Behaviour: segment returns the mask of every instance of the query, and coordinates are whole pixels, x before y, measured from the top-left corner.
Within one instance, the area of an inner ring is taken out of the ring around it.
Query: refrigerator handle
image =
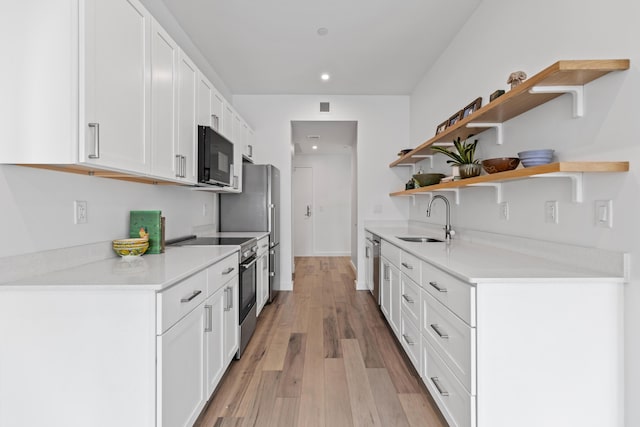
[[[278,228],[279,224],[277,224],[276,217],[276,208],[275,204],[269,204],[269,208],[270,208],[272,212],[271,215],[271,220],[272,230],[273,236],[271,236],[272,245],[275,246],[275,243],[273,243],[273,238],[278,235]]]

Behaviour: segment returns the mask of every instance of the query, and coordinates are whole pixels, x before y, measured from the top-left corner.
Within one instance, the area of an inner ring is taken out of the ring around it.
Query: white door
[[[157,338],[158,362],[158,382],[157,386],[158,402],[157,410],[158,414],[158,427],[186,427],[194,424],[207,399],[205,395],[204,349],[204,310],[202,304],[173,326],[166,332]]]
[[[81,161],[132,171],[146,172],[150,170],[150,58],[151,16],[138,0],[88,0],[85,6],[85,54],[86,58],[85,79],[85,93],[86,99],[85,116],[81,123],[81,133],[84,137],[84,143],[81,147],[80,157]]]
[[[224,353],[224,324],[226,297],[227,293],[226,288],[221,288],[205,301],[205,344],[206,348],[205,355],[205,366],[207,397],[211,395],[222,377],[226,367]]]
[[[310,167],[295,167],[293,179],[294,195],[294,256],[313,256],[314,253],[313,248],[313,169]]]
[[[179,49],[177,45],[155,20],[152,23],[151,58],[151,98],[152,102],[151,109],[152,118],[151,125],[151,169],[153,174],[168,178],[181,177],[181,158],[176,159],[178,142],[177,113],[178,81],[178,63]]]
[[[178,153],[181,157],[181,170],[179,170],[181,177],[190,182],[195,183],[197,179],[196,173],[197,161],[195,157],[197,152],[196,130],[197,100],[197,69],[191,60],[181,51],[178,71],[179,83],[179,103],[178,114],[179,118],[178,135],[179,148]]]

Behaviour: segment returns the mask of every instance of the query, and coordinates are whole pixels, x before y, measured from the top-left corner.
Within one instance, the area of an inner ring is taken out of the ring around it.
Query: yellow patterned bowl
[[[114,251],[119,255],[123,257],[136,257],[141,255],[145,253],[149,247],[149,243],[145,242],[140,244],[132,245],[124,247],[115,245],[114,243],[113,247]]]
[[[142,245],[146,243],[148,244],[148,237],[144,237],[146,238],[135,238],[121,239],[113,240],[112,243],[114,247],[118,246],[119,247],[126,247],[137,246]]]

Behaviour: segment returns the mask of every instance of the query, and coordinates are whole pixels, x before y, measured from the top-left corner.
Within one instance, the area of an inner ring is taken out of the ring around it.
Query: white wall
[[[388,193],[396,190],[402,181],[401,172],[387,167],[398,151],[407,145],[409,137],[409,96],[379,96],[253,95],[236,95],[233,102],[239,112],[254,125],[256,140],[254,151],[258,163],[272,163],[281,170],[282,195],[281,220],[282,290],[291,290],[292,252],[291,177],[293,150],[291,142],[291,121],[302,120],[349,120],[358,122],[357,164],[358,230],[357,240],[360,256],[364,251],[364,233],[363,225],[365,220],[390,220],[407,219],[407,200],[388,197]],[[331,104],[331,113],[320,113],[318,104],[327,101]],[[358,256],[358,271],[364,271],[363,257]]]
[[[640,320],[640,274],[635,266],[640,264],[640,200],[639,145],[640,123],[636,117],[640,83],[638,42],[640,34],[637,18],[640,14],[640,3],[630,0],[613,0],[512,2],[505,0],[485,0],[411,95],[411,139],[414,146],[430,138],[438,124],[478,96],[483,96],[485,104],[490,93],[499,88],[506,89],[506,78],[511,71],[524,70],[530,76],[561,59],[631,58],[630,71],[611,74],[586,86],[586,116],[580,119],[572,118],[571,99],[568,94],[505,123],[504,146],[496,146],[494,130],[480,134],[479,158],[511,156],[524,149],[554,148],[559,160],[627,160],[631,162],[631,172],[622,174],[586,175],[584,203],[572,203],[569,181],[554,179],[533,179],[504,184],[504,199],[510,204],[510,220],[499,220],[499,209],[492,189],[469,189],[461,191],[461,204],[453,207],[452,225],[466,228],[611,250],[625,251],[631,253],[632,279],[625,287],[625,304],[626,426],[640,426]],[[594,200],[614,200],[614,229],[606,229],[594,227]],[[559,225],[544,223],[544,202],[556,199],[559,203]],[[410,209],[410,219],[425,221],[425,199],[418,198],[416,206]],[[439,204],[434,221],[442,225],[444,211]],[[442,158],[438,160],[436,170],[447,171]]]
[[[192,233],[192,226],[214,224],[214,213],[217,209],[217,198],[212,193],[198,192],[185,187],[143,184],[9,165],[0,165],[0,198],[1,202],[0,217],[0,235],[3,243],[0,247],[0,257],[8,256],[94,243],[127,237],[129,232],[129,210],[161,210],[166,219],[166,238],[173,238]],[[85,200],[88,205],[88,224],[74,224],[73,200]],[[207,205],[207,214],[203,216],[203,205]]]
[[[350,246],[351,240],[351,156],[342,154],[321,154],[313,155],[295,154],[294,159],[294,167],[310,167],[313,171],[313,187],[311,191],[313,199],[313,213],[311,218],[313,226],[313,256],[346,256],[351,254]]]

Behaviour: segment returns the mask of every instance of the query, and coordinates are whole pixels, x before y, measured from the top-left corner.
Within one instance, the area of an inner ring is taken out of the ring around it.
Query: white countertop
[[[461,279],[470,283],[491,282],[495,283],[568,282],[600,282],[604,280],[623,283],[625,278],[613,276],[611,274],[583,268],[484,244],[470,242],[454,238],[449,244],[436,242],[423,243],[419,242],[407,242],[396,238],[400,236],[423,236],[444,240],[444,230],[441,234],[427,233],[425,231],[404,227],[367,226],[365,229],[379,236],[386,241]]]
[[[102,287],[111,289],[122,288],[141,290],[142,289],[160,291],[167,288],[189,276],[208,267],[234,253],[238,253],[240,246],[227,246],[167,247],[164,254],[148,254],[129,261],[116,257],[85,264],[75,267],[30,277],[17,281],[0,284],[0,290],[16,287],[35,286],[69,286],[73,287],[86,286],[93,288]]]

